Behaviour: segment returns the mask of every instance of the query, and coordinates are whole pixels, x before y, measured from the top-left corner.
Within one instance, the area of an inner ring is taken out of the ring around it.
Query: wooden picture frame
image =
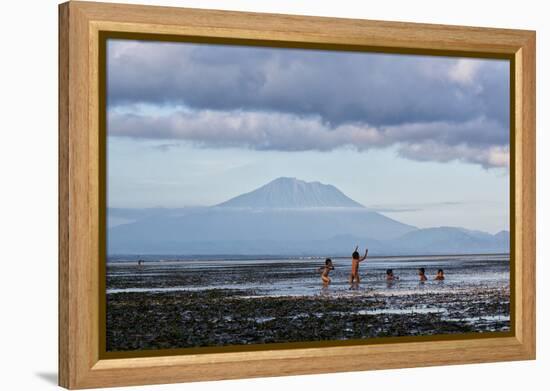
[[[59,384],[69,389],[304,374],[531,359],[535,357],[535,32],[531,31],[283,15],[98,3],[72,1],[59,5]],[[104,224],[105,201],[101,191],[105,168],[100,152],[106,139],[100,132],[105,110],[100,110],[102,92],[100,82],[101,33],[158,34],[162,40],[184,38],[194,42],[213,40],[259,45],[323,48],[398,53],[506,58],[511,61],[511,149],[511,211],[515,222],[511,230],[511,255],[514,259],[511,288],[512,334],[495,338],[414,340],[410,341],[392,340],[387,343],[250,351],[241,351],[133,358],[103,358],[100,351],[101,290],[104,285],[100,280]]]

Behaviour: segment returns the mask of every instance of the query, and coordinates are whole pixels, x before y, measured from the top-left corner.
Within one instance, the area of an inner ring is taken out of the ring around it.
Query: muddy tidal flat
[[[395,336],[419,336],[510,331],[509,255],[467,255],[469,256],[372,258],[361,264],[361,284],[351,289],[347,281],[351,261],[346,258],[335,258],[331,285],[323,288],[316,269],[323,264],[323,259],[215,259],[183,260],[176,257],[146,257],[143,265],[137,266],[137,257],[123,256],[109,261],[107,268],[107,351],[124,351],[236,345],[359,339]],[[425,267],[429,280],[419,284],[416,273],[417,267]],[[384,278],[386,268],[392,268],[399,280],[389,283]],[[438,268],[445,269],[446,279],[442,282],[432,280]]]

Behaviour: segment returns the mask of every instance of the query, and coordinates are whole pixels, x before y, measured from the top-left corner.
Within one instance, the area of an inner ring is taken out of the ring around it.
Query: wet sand
[[[414,265],[402,272],[402,280],[388,285],[377,273],[371,270],[358,289],[351,290],[342,278],[346,272],[332,276],[337,282],[324,290],[312,270],[319,262],[314,262],[284,263],[229,265],[225,267],[182,267],[151,263],[139,268],[125,264],[109,265],[107,275],[107,351],[118,351],[273,343],[355,339],[396,336],[440,335],[505,331],[510,331],[509,312],[509,287],[499,279],[466,284],[451,278],[444,282],[417,283]],[[493,275],[496,266],[479,263],[479,274]],[[305,283],[307,290],[299,290]]]

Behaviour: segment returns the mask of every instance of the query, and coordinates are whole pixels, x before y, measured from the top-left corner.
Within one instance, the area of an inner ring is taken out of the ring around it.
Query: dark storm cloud
[[[345,122],[362,121],[375,125],[438,120],[463,120],[483,115],[504,123],[508,122],[507,63],[487,60],[477,71],[475,85],[461,78],[450,79],[449,70],[457,63],[457,59],[412,56],[244,47],[114,41],[109,44],[108,87],[110,106],[132,103],[181,104],[198,109],[227,110],[241,109],[275,111],[304,115],[309,114],[320,115],[324,121],[337,124]]]
[[[409,159],[442,161],[459,160],[476,163],[488,167],[505,165],[509,142],[508,131],[508,64],[502,61],[457,59],[447,58],[222,46],[114,41],[109,43],[108,72],[109,134],[137,138],[184,139],[203,146],[216,147],[232,146],[283,151],[312,150],[325,151],[348,146],[362,150],[396,145],[400,155]],[[141,104],[154,108],[145,113],[130,109]]]

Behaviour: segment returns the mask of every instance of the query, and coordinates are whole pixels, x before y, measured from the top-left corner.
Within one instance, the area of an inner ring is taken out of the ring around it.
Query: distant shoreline
[[[334,258],[343,258],[350,257],[350,254],[342,255],[269,255],[262,254],[256,255],[237,255],[233,254],[221,255],[217,254],[207,255],[164,254],[115,254],[107,257],[107,263],[112,262],[116,262],[143,259],[153,262],[158,262],[163,260],[174,261],[198,261],[202,260],[206,261],[210,260],[219,261],[225,260],[230,261],[234,261],[238,260],[242,261],[251,260],[257,261],[268,260],[297,260],[295,259],[305,260],[309,259],[314,260],[324,259],[328,256]],[[393,255],[370,255],[371,258],[382,259],[392,259],[408,257],[418,257],[429,258],[448,257],[471,256],[485,256],[489,255],[494,256],[503,256],[510,255],[509,251],[508,253],[469,253],[447,254],[415,254]],[[159,259],[152,260],[153,256]],[[123,259],[123,257],[127,257],[132,259]]]

